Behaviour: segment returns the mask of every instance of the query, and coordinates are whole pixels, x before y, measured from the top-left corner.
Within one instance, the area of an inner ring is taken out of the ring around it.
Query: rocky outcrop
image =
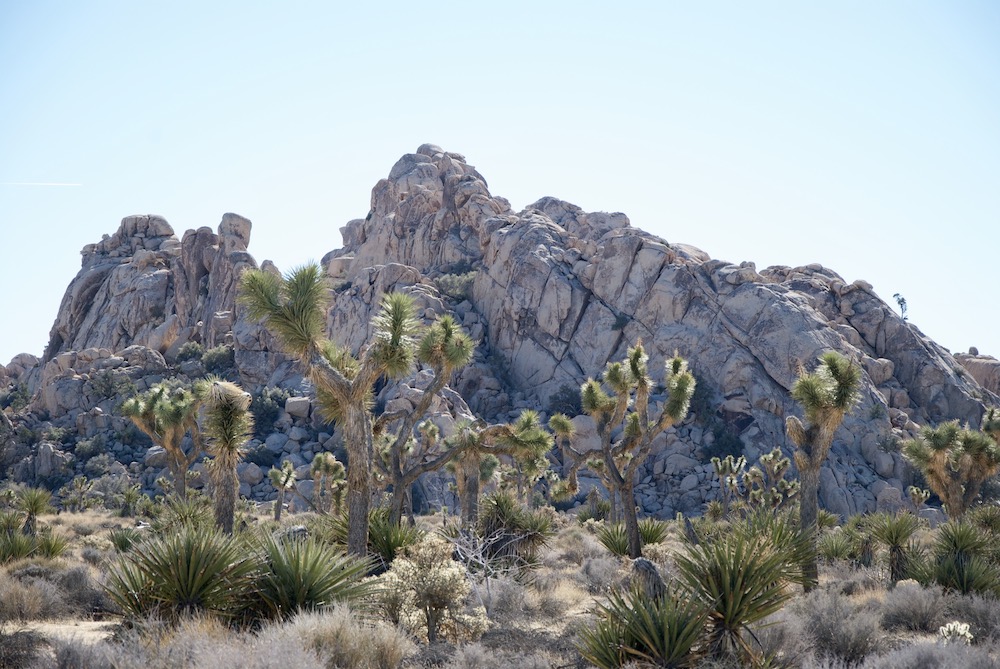
[[[988,355],[981,355],[977,352],[971,352],[967,354],[956,354],[955,358],[980,386],[995,394],[1000,394],[1000,360]]]
[[[216,235],[208,227],[188,232],[179,241],[166,220],[157,216],[133,216],[125,218],[115,234],[82,249],[82,268],[66,290],[43,360],[47,362],[64,352],[93,348],[117,351],[132,345],[142,345],[164,353],[186,341],[193,340],[210,347],[231,341],[238,279],[244,268],[257,266],[247,251],[251,222],[234,214],[225,214]]]
[[[1000,366],[987,356],[953,356],[894,313],[863,280],[850,283],[823,265],[758,269],[750,262],[734,264],[633,228],[624,213],[591,213],[549,196],[516,213],[504,198],[492,195],[483,176],[460,155],[427,144],[400,159],[372,191],[370,212],[342,228],[343,246],[322,259],[333,290],[327,325],[331,337],[357,353],[371,337],[370,322],[385,291],[403,290],[414,296],[424,322],[449,312],[479,341],[474,362],[451,379],[450,401],[435,410],[443,425],[470,411],[491,420],[506,420],[524,408],[545,409],[555,397],[564,397],[642,338],[656,370],[676,351],[688,359],[701,387],[693,416],[661,436],[635,490],[645,510],[663,515],[697,512],[717,491],[708,457],[726,450],[743,450],[751,461],[778,445],[791,452],[783,429],[786,416],[800,411],[788,393],[798,374],[826,350],[838,350],[859,363],[864,371],[862,400],[838,433],[828,462],[821,472],[821,502],[841,515],[895,506],[911,474],[898,453],[898,440],[913,436],[921,424],[957,419],[977,424],[987,404],[1000,403]],[[232,346],[238,378],[249,389],[280,385],[307,396],[309,388],[295,362],[282,356],[267,330],[249,319],[235,299],[240,272],[257,264],[247,252],[251,222],[226,213],[216,232],[204,227],[177,238],[164,219],[154,216],[126,217],[115,234],[83,249],[83,267],[67,290],[42,361],[7,365],[5,376],[29,379],[35,407],[89,435],[110,433],[108,383],[128,381],[141,389],[167,374],[199,372],[197,361],[175,366],[177,352],[184,342]],[[300,493],[308,498],[308,462],[316,452],[336,447],[338,440],[301,396],[285,408],[273,434],[250,445],[261,457],[240,471],[242,493],[264,500],[274,493],[260,469],[287,457],[301,473]],[[378,401],[403,406],[420,387],[418,374],[384,390]],[[123,450],[119,460],[144,469],[146,484],[158,469],[157,455]],[[581,436],[586,434],[586,418],[578,418]],[[662,387],[651,401],[665,400]]]
[[[623,357],[627,347],[642,337],[655,369],[676,350],[686,357],[717,408],[703,422],[722,421],[737,434],[751,461],[778,443],[790,448],[784,434],[784,417],[798,409],[787,393],[802,367],[810,367],[824,350],[835,349],[857,360],[865,371],[863,401],[843,427],[821,481],[825,506],[843,514],[874,509],[880,481],[902,490],[907,471],[892,443],[915,433],[917,425],[955,418],[975,424],[983,414],[983,400],[996,401],[944,350],[898,316],[862,281],[848,284],[834,272],[819,265],[796,268],[774,267],[758,272],[752,263],[735,264],[713,259],[686,244],[673,244],[631,227],[624,214],[589,213],[554,198],[544,198],[515,214],[504,199],[491,197],[484,179],[459,156],[426,144],[400,160],[374,190],[371,210],[365,220],[352,221],[343,231],[344,247],[326,257],[329,272],[346,285],[370,285],[371,268],[396,262],[416,270],[402,284],[472,268],[477,273],[462,317],[482,327],[482,344],[493,375],[477,372],[477,380],[500,385],[510,404],[485,407],[474,400],[474,384],[456,382],[475,411],[500,416],[521,406],[543,406],[564,386],[575,387],[588,376],[598,375],[608,361]],[[708,430],[687,426],[665,440],[640,487],[650,491],[646,506],[669,512],[680,507],[696,507],[711,479],[706,456],[712,446]],[[339,299],[332,319],[343,319],[334,332],[346,343],[363,341],[344,335],[346,324]],[[657,462],[689,458],[692,467],[656,470]],[[679,489],[693,499],[663,507],[663,499]]]

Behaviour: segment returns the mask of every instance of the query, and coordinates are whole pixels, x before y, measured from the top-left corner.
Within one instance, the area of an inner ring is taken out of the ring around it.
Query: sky
[[[177,232],[218,223],[227,211],[253,220],[250,252],[287,270],[341,246],[339,227],[369,211],[371,189],[400,156],[427,142],[464,155],[517,210],[549,194],[594,211],[624,211],[634,225],[674,242],[693,244],[716,258],[765,266],[822,263],[849,280],[866,279],[891,306],[897,293],[907,300],[909,321],[951,351],[979,350],[1000,357],[1000,317],[996,309],[1000,204],[1000,2],[717,2],[353,2],[147,2],[0,0],[0,365],[21,351],[41,355],[65,289],[80,268],[80,248],[116,231],[123,216],[162,214]]]

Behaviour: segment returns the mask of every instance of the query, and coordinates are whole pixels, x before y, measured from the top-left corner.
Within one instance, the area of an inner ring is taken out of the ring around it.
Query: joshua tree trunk
[[[642,542],[639,530],[636,506],[634,501],[633,482],[630,480],[624,483],[621,490],[622,506],[622,512],[628,539],[630,558],[635,559],[641,557]]]
[[[172,454],[167,454],[170,455],[168,465],[173,479],[174,491],[179,499],[186,499],[186,493],[187,489],[186,482],[186,477],[187,469],[181,461]]]
[[[801,467],[799,472],[801,491],[799,498],[800,506],[800,526],[809,536],[815,550],[817,538],[819,473],[820,466]],[[818,567],[816,559],[807,560],[802,566],[804,584],[804,588],[807,592],[813,589],[818,582]]]
[[[239,484],[236,472],[236,463],[225,461],[229,459],[220,457],[213,463],[215,478],[215,521],[225,534],[232,534],[233,530],[236,501],[237,501]]]
[[[284,499],[285,491],[284,487],[279,487],[277,493],[277,497],[274,504],[274,519],[276,522],[280,521]]]
[[[372,444],[371,435],[370,416],[363,400],[344,406],[345,430],[345,442],[348,455],[347,482],[348,535],[347,550],[350,555],[367,556],[368,531],[371,491]]]
[[[459,462],[459,475],[464,478],[463,493],[461,499],[462,515],[462,525],[467,526],[475,524],[478,518],[480,491],[480,466],[479,459],[473,452],[463,456]]]

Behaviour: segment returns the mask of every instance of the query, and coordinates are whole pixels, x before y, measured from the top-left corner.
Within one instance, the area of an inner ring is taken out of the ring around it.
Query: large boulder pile
[[[425,322],[449,312],[479,341],[474,362],[451,380],[452,399],[435,408],[434,419],[446,423],[473,414],[499,422],[526,408],[548,411],[640,338],[650,353],[653,373],[676,351],[689,360],[700,385],[692,416],[660,438],[636,488],[639,502],[651,513],[697,512],[717,494],[709,457],[740,450],[752,461],[777,446],[790,453],[783,420],[799,410],[788,391],[802,369],[809,369],[823,351],[834,349],[857,361],[864,370],[862,400],[838,432],[830,459],[821,472],[821,502],[840,515],[866,511],[904,489],[912,474],[898,453],[898,441],[913,436],[921,425],[952,419],[978,424],[986,405],[1000,404],[1000,367],[988,356],[953,356],[899,316],[862,281],[848,283],[825,266],[758,268],[715,259],[688,245],[669,242],[632,227],[626,215],[590,212],[548,196],[516,213],[504,198],[492,195],[483,176],[460,155],[425,144],[399,160],[373,190],[369,213],[341,228],[343,245],[322,259],[333,291],[327,326],[331,337],[356,352],[369,340],[371,319],[384,292],[401,289],[413,295]],[[241,468],[242,493],[262,500],[274,497],[265,469],[287,458],[297,467],[303,499],[309,496],[308,462],[317,451],[335,449],[339,436],[307,404],[311,389],[294,361],[283,356],[265,329],[247,319],[235,297],[241,271],[258,265],[247,252],[251,222],[227,213],[215,232],[205,227],[178,238],[163,218],[152,216],[126,217],[115,234],[83,249],[83,267],[67,290],[42,360],[19,358],[0,370],[3,383],[25,385],[33,397],[31,408],[56,425],[70,425],[85,439],[122,428],[112,416],[122,388],[142,389],[167,376],[203,373],[196,362],[177,360],[185,343],[233,349],[232,376],[253,392],[280,385],[293,395],[270,433],[250,445],[257,458]],[[113,453],[150,483],[162,468],[157,455],[122,448]],[[402,401],[419,386],[416,377],[385,389],[381,401]],[[585,435],[589,418],[576,419]],[[279,271],[266,260],[263,269]]]

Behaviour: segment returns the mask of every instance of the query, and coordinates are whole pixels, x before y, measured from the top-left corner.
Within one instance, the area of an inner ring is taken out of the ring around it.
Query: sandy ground
[[[63,639],[67,640],[74,639],[78,641],[91,644],[109,638],[117,625],[116,621],[95,621],[80,620],[76,621],[50,622],[39,622],[27,624],[25,628],[37,631],[50,639]]]

